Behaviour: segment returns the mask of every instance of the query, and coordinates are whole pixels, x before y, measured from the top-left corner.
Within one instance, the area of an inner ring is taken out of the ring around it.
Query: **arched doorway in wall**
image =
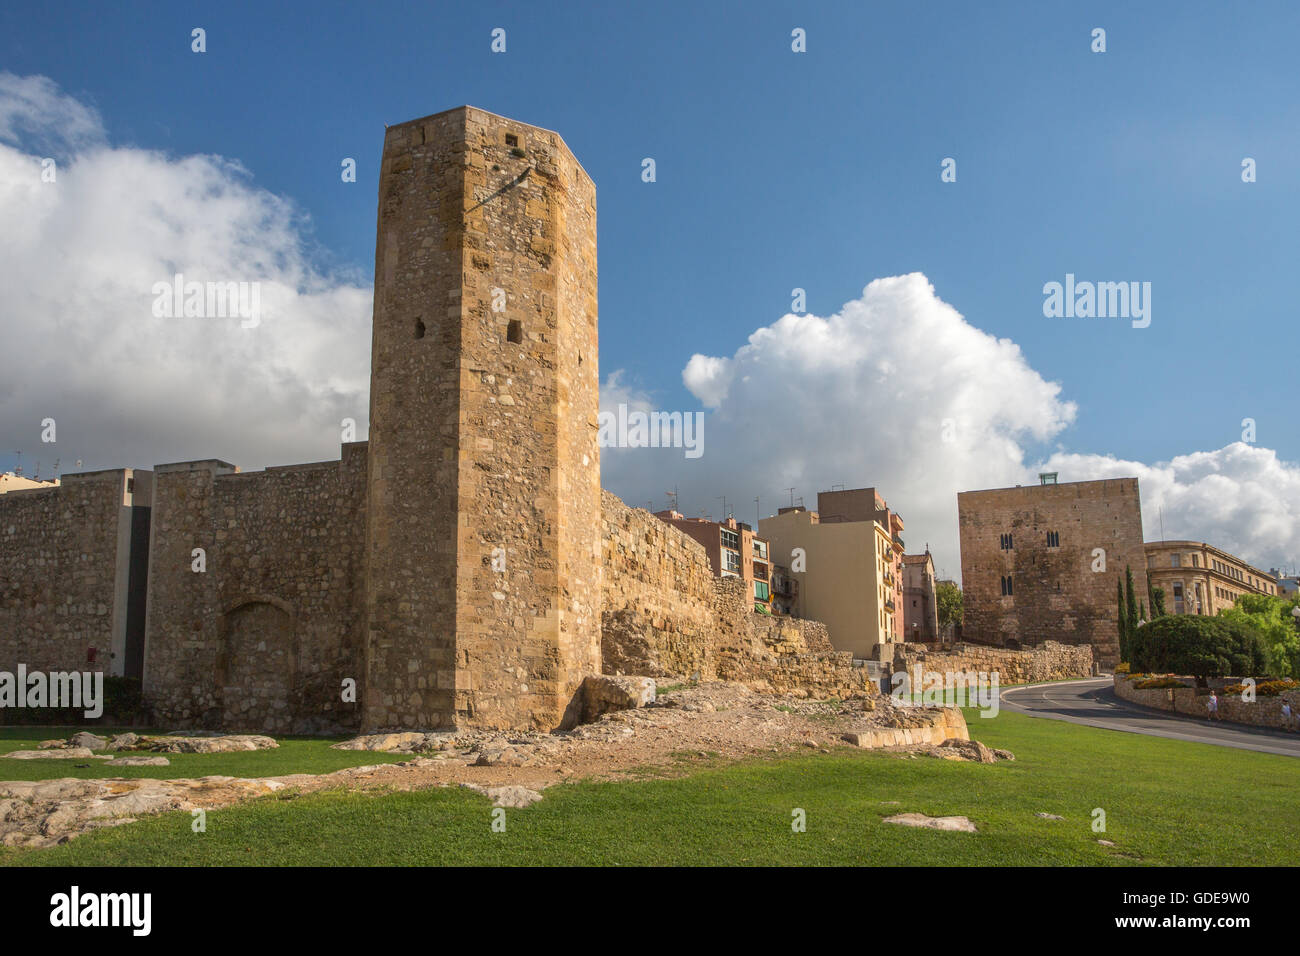
[[[223,691],[223,730],[274,733],[291,729],[294,709],[292,697],[297,658],[293,609],[285,602],[269,596],[256,596],[236,602],[223,616],[222,631],[223,647],[218,669],[218,682]]]

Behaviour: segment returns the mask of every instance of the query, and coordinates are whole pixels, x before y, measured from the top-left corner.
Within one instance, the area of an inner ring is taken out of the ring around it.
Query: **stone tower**
[[[466,727],[550,730],[574,719],[574,695],[584,674],[600,672],[600,585],[596,213],[594,184],[558,135],[468,106],[388,128],[380,176],[374,299],[366,551],[366,671],[364,729]]]

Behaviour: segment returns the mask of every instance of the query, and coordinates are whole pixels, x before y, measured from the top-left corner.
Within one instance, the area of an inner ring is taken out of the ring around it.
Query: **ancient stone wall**
[[[1027,650],[1011,650],[972,644],[958,644],[939,648],[922,644],[904,644],[895,646],[894,669],[913,673],[917,666],[932,672],[998,672],[1000,685],[1066,680],[1091,676],[1094,670],[1093,653],[1089,645],[1067,645],[1048,640],[1042,645]]]
[[[606,491],[602,494],[603,554],[603,663],[604,673],[739,681],[769,692],[843,698],[875,694],[876,689],[863,666],[855,666],[851,652],[834,652],[824,623],[755,613],[752,592],[742,578],[715,578],[704,547],[684,533],[641,509],[633,509]]]
[[[1107,667],[1119,662],[1116,583],[1123,582],[1126,566],[1133,571],[1136,598],[1145,600],[1146,578],[1138,479],[1126,478],[965,492],[958,495],[965,635],[980,643],[1030,645],[1053,639],[1066,644],[1092,644],[1096,659]],[[1002,591],[1005,579],[1011,582],[1011,594]]]
[[[0,671],[14,672],[20,663],[32,671],[111,670],[115,611],[120,595],[119,546],[124,529],[129,537],[130,509],[124,506],[126,472],[114,470],[64,476],[59,486],[0,494]],[[96,648],[94,663],[88,663],[88,648]]]
[[[361,685],[366,443],[345,444],[341,460],[240,474],[220,461],[161,466],[156,471],[144,689],[158,722],[172,727],[307,733],[357,729],[360,721],[359,705],[342,700],[345,677]],[[195,549],[203,549],[204,571],[194,571]]]
[[[602,652],[604,673],[655,676],[678,675],[710,680],[717,677],[714,644],[714,579],[705,550],[697,541],[642,509],[632,509],[610,492],[602,491]]]

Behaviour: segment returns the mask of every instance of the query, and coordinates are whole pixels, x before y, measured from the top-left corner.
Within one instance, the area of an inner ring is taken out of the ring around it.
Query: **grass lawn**
[[[547,790],[544,801],[522,810],[506,810],[506,832],[491,832],[491,807],[484,797],[456,787],[413,793],[369,794],[337,792],[271,797],[207,814],[207,833],[193,834],[189,813],[168,814],[88,835],[47,851],[8,851],[0,859],[6,865],[163,865],[724,864],[975,865],[1292,864],[1300,837],[1300,761],[1286,757],[1102,730],[1004,712],[991,720],[966,712],[976,738],[1016,753],[1016,762],[979,765],[840,749],[703,769],[683,779],[557,785]],[[881,823],[883,816],[902,811],[968,815],[980,829],[976,834],[913,829]],[[791,832],[792,809],[806,810],[807,833]],[[1092,810],[1106,811],[1106,833],[1092,832]],[[1060,822],[1037,818],[1038,811],[1062,815]],[[261,754],[230,756],[229,760],[256,760]],[[1096,843],[1099,836],[1117,843],[1112,849]]]
[[[166,767],[106,767],[106,761],[69,759],[35,760],[0,759],[0,780],[43,780],[63,777],[90,778],[118,777],[189,778],[216,775],[243,777],[263,777],[299,773],[322,774],[349,767],[410,760],[410,755],[334,750],[329,745],[349,737],[277,737],[278,749],[212,754],[163,754],[171,763]],[[35,749],[40,741],[59,738],[66,739],[83,728],[17,727],[0,727],[0,755],[16,750]],[[94,733],[108,738],[126,730],[97,728]],[[145,751],[128,751],[113,756],[154,755]],[[135,729],[141,736],[148,732]]]

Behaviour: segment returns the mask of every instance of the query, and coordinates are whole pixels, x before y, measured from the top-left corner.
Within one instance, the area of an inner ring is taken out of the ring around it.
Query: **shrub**
[[[1262,672],[1266,664],[1265,651],[1256,630],[1244,623],[1223,618],[1194,615],[1174,615],[1155,619],[1133,633],[1130,643],[1132,665],[1146,671],[1194,675],[1199,686],[1206,686],[1208,678],[1235,675],[1254,675]]]
[[[1300,682],[1289,678],[1266,681],[1256,684],[1255,693],[1257,697],[1271,697],[1300,687]],[[1223,693],[1229,695],[1241,695],[1247,688],[1242,682],[1223,688]]]
[[[1127,674],[1130,672],[1131,668],[1130,664],[1126,662],[1122,662],[1115,667],[1114,673],[1119,674]]]
[[[1179,688],[1189,686],[1182,681],[1176,678],[1168,677],[1155,677],[1141,680],[1134,685],[1136,689],[1152,689]]]

